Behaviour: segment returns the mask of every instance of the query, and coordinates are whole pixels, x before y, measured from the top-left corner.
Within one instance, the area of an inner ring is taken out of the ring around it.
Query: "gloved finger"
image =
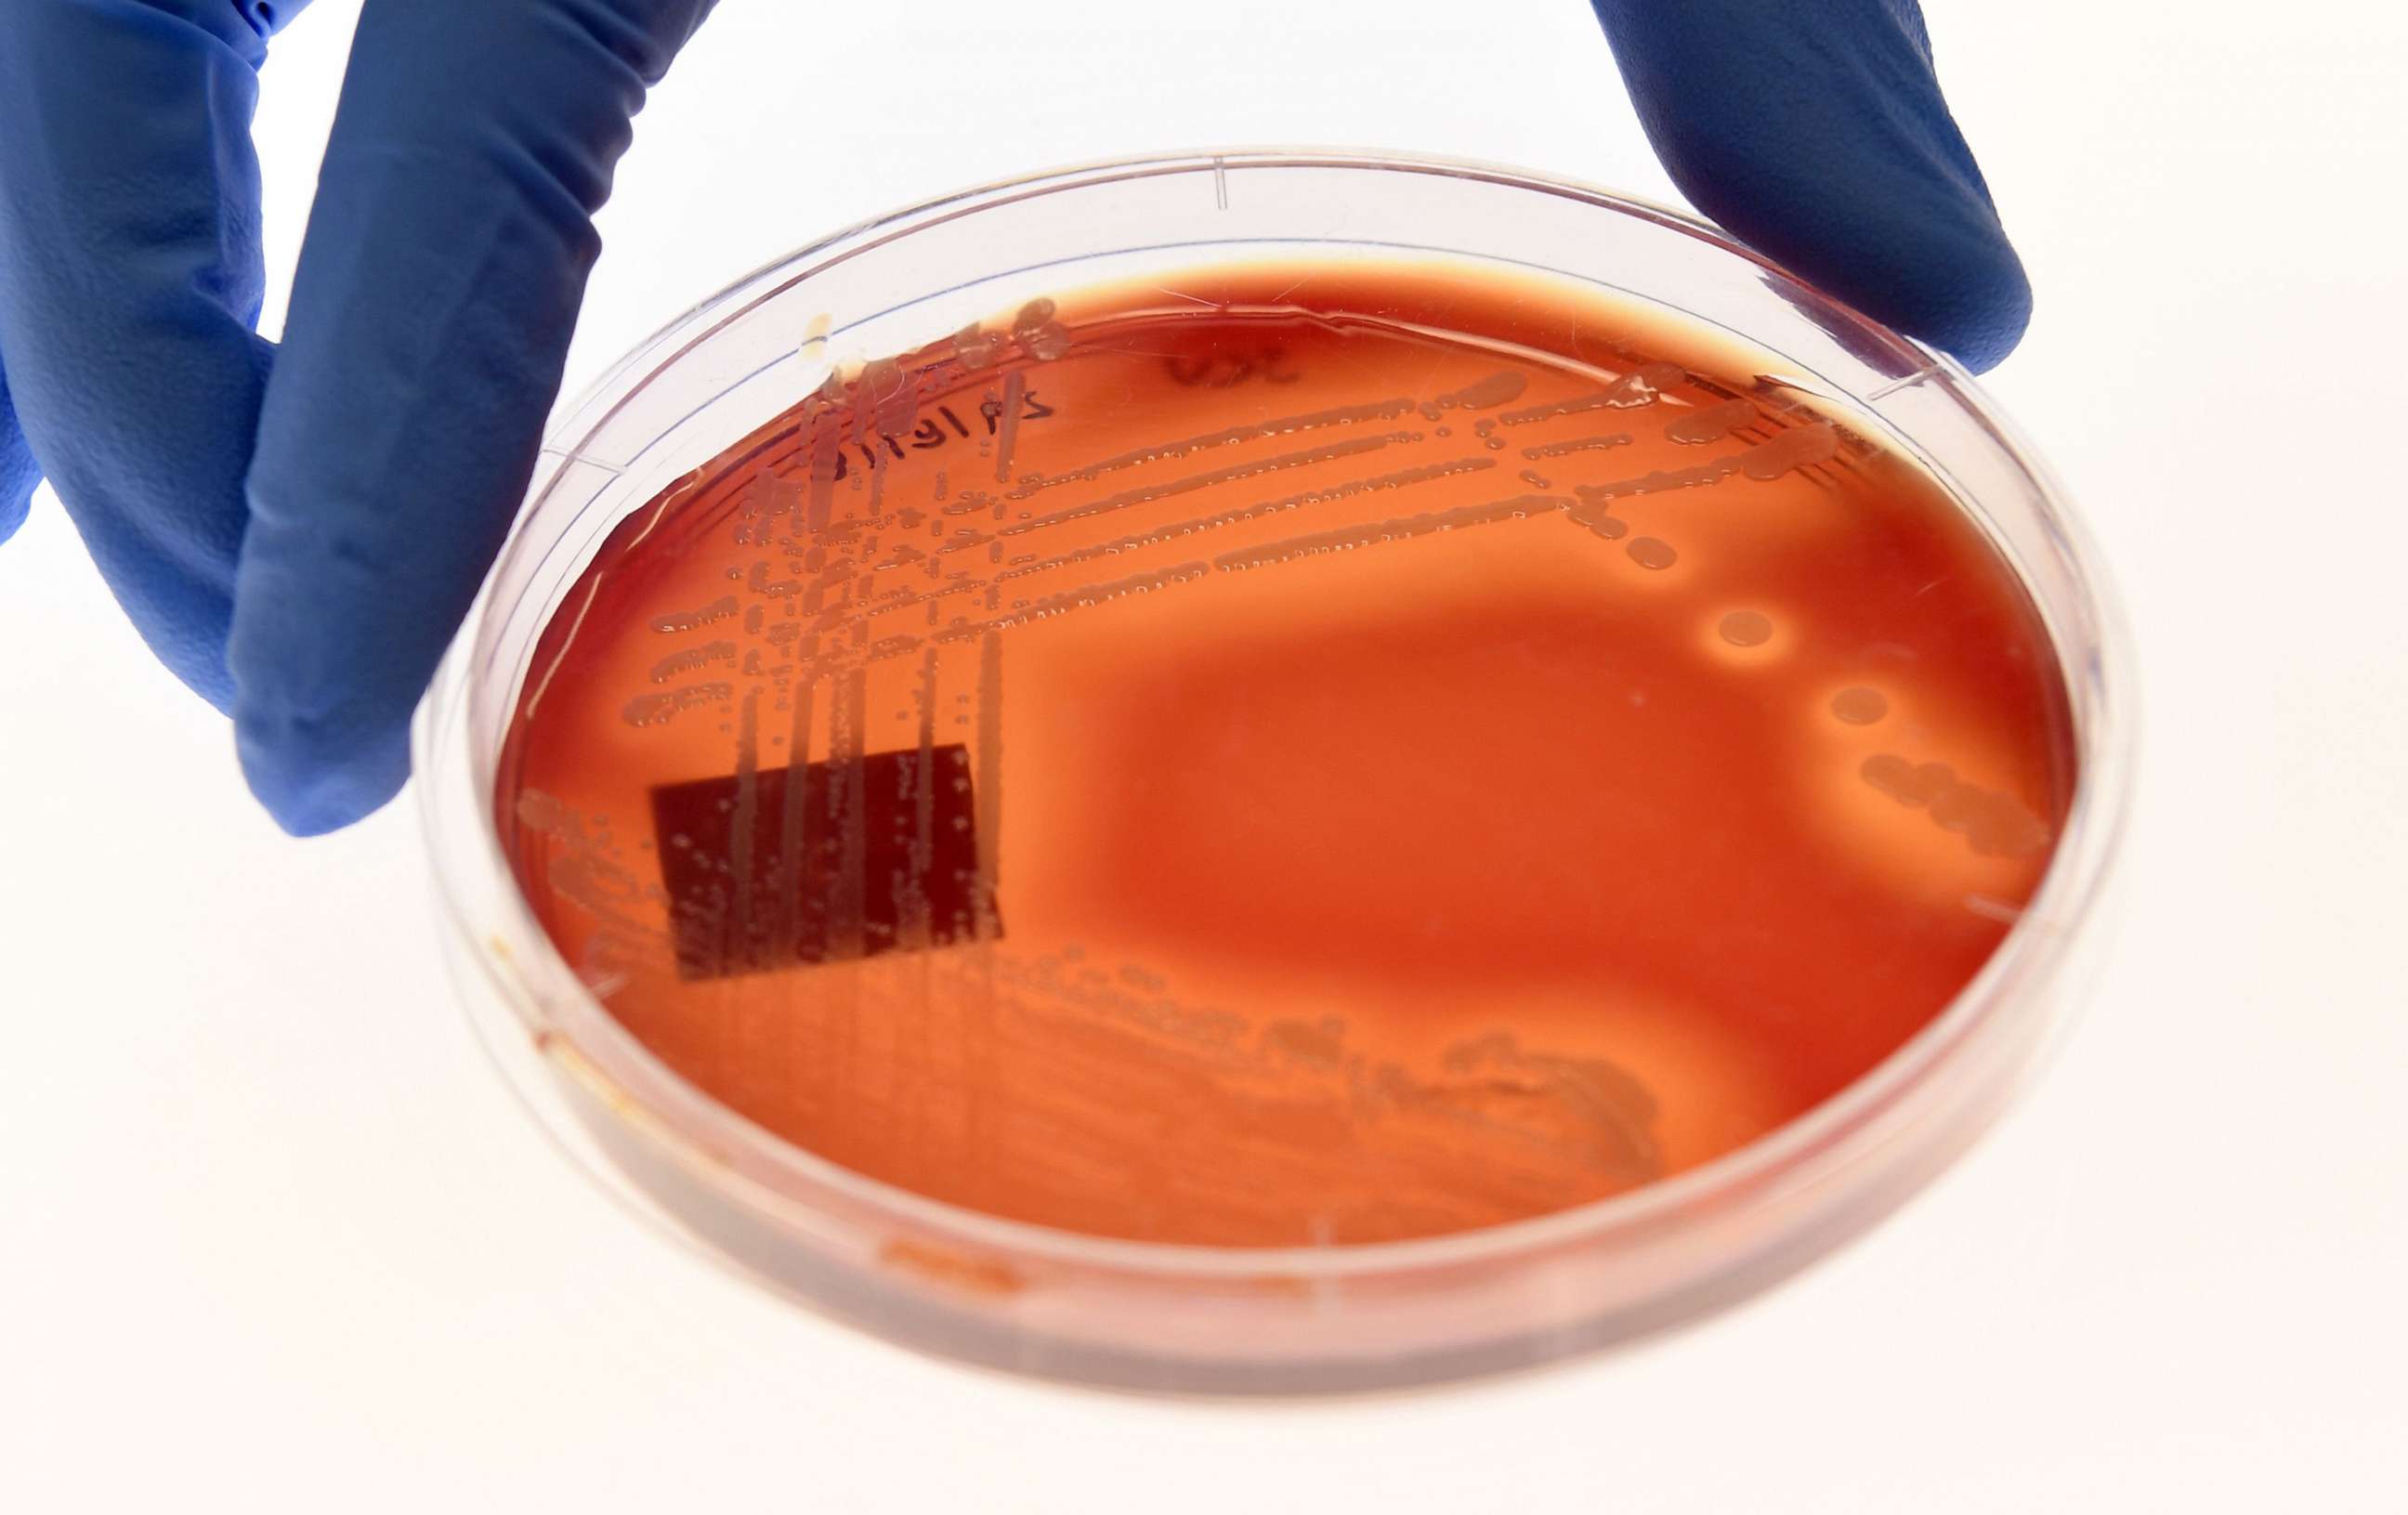
[[[1923,17],[1914,0],[1819,0],[1813,4],[1773,4],[1761,0],[1592,0],[1645,129],[1670,176],[1697,207],[1752,247],[1863,311],[1984,371],[2011,352],[2029,321],[2031,292],[1974,160],[1942,98]]]
[[[26,522],[30,505],[30,497],[41,476],[16,422],[8,393],[5,367],[0,367],[0,543],[5,543]]]
[[[408,719],[496,551],[529,479],[597,240],[589,217],[602,205],[643,97],[710,9],[710,0],[370,0],[364,11],[295,283],[282,357],[266,397],[249,488],[252,517],[241,561],[231,649],[238,749],[252,790],[288,831],[311,835],[351,822],[385,802],[406,780]]]
[[[245,508],[241,486],[271,351],[251,331],[263,293],[257,168],[248,136],[270,19],[259,0],[8,0],[0,6],[0,350],[26,456],[2,441],[0,517],[22,515],[21,477],[37,459],[131,621],[170,670],[222,708],[233,693],[222,657]]]

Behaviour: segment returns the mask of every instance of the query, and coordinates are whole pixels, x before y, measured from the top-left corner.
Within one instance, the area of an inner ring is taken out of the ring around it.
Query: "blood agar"
[[[2061,661],[2019,576],[1938,478],[1886,434],[1727,332],[1533,275],[1361,258],[1226,263],[1027,299],[917,350],[836,366],[825,384],[624,517],[591,558],[537,640],[500,753],[492,804],[509,865],[544,934],[616,1021],[681,1078],[768,1134],[861,1175],[968,1210],[1096,1236],[1228,1248],[1336,1246],[1452,1236],[1624,1194],[1734,1151],[1828,1101],[1933,1022],[1993,954],[2045,875],[2079,778]]]

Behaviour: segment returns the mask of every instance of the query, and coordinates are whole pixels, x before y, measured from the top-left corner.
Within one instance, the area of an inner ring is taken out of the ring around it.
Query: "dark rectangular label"
[[[999,934],[993,901],[982,899],[976,808],[968,749],[954,743],[808,765],[759,770],[748,799],[736,775],[652,789],[652,808],[681,977],[691,980],[856,959],[894,950],[937,947]]]

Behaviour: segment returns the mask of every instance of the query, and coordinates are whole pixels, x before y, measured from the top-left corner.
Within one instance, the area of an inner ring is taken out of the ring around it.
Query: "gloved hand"
[[[288,831],[310,835],[351,823],[383,804],[406,781],[410,713],[494,555],[529,479],[597,240],[592,225],[643,98],[715,0],[366,0],[279,350],[251,333],[263,294],[257,164],[247,137],[266,38],[308,0],[0,0],[0,540],[22,522],[36,477],[47,474],[125,611],[168,668],[231,717],[251,789]],[[1938,93],[1919,10],[1910,0],[1594,0],[1648,133],[1683,192],[1741,238],[1863,309],[1985,368],[2012,349],[2028,314],[2028,290],[1973,163]]]

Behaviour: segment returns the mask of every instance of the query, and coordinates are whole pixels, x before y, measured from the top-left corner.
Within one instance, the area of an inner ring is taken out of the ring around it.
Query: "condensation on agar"
[[[1057,293],[908,352],[857,364],[624,520],[570,589],[540,639],[500,762],[495,807],[517,880],[552,940],[624,1026],[683,1079],[778,1136],[877,1179],[992,1214],[1100,1236],[1224,1246],[1331,1245],[1441,1235],[1559,1210],[1691,1168],[1774,1129],[1857,1079],[1938,1013],[2000,942],[2043,873],[2075,779],[2066,696],[2045,630],[2016,577],[1944,491],[1859,418],[1783,380],[1778,362],[1680,321],[1570,289],[1417,264],[1207,267],[1177,280]]]

